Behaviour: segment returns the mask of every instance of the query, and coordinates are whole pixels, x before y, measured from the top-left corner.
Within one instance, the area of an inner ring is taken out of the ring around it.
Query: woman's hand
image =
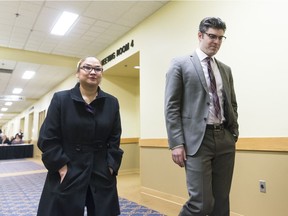
[[[110,166],[109,169],[112,176],[113,174],[113,170]]]
[[[62,182],[65,177],[67,173],[68,169],[67,165],[65,164],[62,168],[58,170],[58,171],[60,175],[60,183],[62,183]]]

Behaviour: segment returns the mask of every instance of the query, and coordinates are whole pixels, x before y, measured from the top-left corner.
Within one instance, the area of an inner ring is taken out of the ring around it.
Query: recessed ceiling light
[[[4,105],[7,106],[11,106],[13,103],[9,101],[7,103],[6,101]]]
[[[14,94],[19,94],[24,90],[21,88],[14,88],[12,92]]]
[[[64,11],[54,26],[51,32],[51,34],[63,36],[69,29],[73,24],[75,22],[79,15],[74,13]]]
[[[22,79],[30,79],[35,75],[35,71],[25,71],[22,77]]]
[[[5,112],[6,111],[9,109],[7,107],[3,107],[2,109],[1,107],[1,111]]]
[[[134,69],[140,69],[140,66],[134,66]]]
[[[27,99],[23,96],[13,95],[0,95],[0,101],[9,101],[7,102],[12,101],[24,101]]]

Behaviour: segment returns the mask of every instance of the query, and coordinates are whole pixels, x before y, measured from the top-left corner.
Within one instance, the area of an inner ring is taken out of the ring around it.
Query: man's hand
[[[61,184],[62,182],[65,177],[67,173],[68,169],[67,165],[65,165],[60,169],[58,171],[60,175],[60,179],[61,177],[60,182]]]
[[[186,152],[184,146],[179,146],[181,147],[178,147],[172,150],[172,157],[173,161],[181,167],[184,167],[185,166],[186,158]]]

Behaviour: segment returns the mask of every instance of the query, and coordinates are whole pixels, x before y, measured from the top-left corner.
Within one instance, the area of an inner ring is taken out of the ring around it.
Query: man
[[[218,51],[225,37],[226,24],[219,18],[211,17],[207,17],[201,21],[198,34],[199,46],[192,55],[173,59],[166,77],[165,102],[165,115],[169,146],[172,152],[172,160],[181,167],[185,167],[187,187],[189,195],[189,199],[184,205],[179,215],[182,216],[229,216],[229,196],[233,172],[235,155],[235,142],[238,140],[237,105],[232,76],[230,67],[215,59],[215,55]]]

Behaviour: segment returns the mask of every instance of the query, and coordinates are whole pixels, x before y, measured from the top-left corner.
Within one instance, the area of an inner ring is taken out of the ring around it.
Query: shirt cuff
[[[175,146],[172,148],[170,149],[173,150],[177,148],[183,147],[185,145],[181,144],[176,146]]]

